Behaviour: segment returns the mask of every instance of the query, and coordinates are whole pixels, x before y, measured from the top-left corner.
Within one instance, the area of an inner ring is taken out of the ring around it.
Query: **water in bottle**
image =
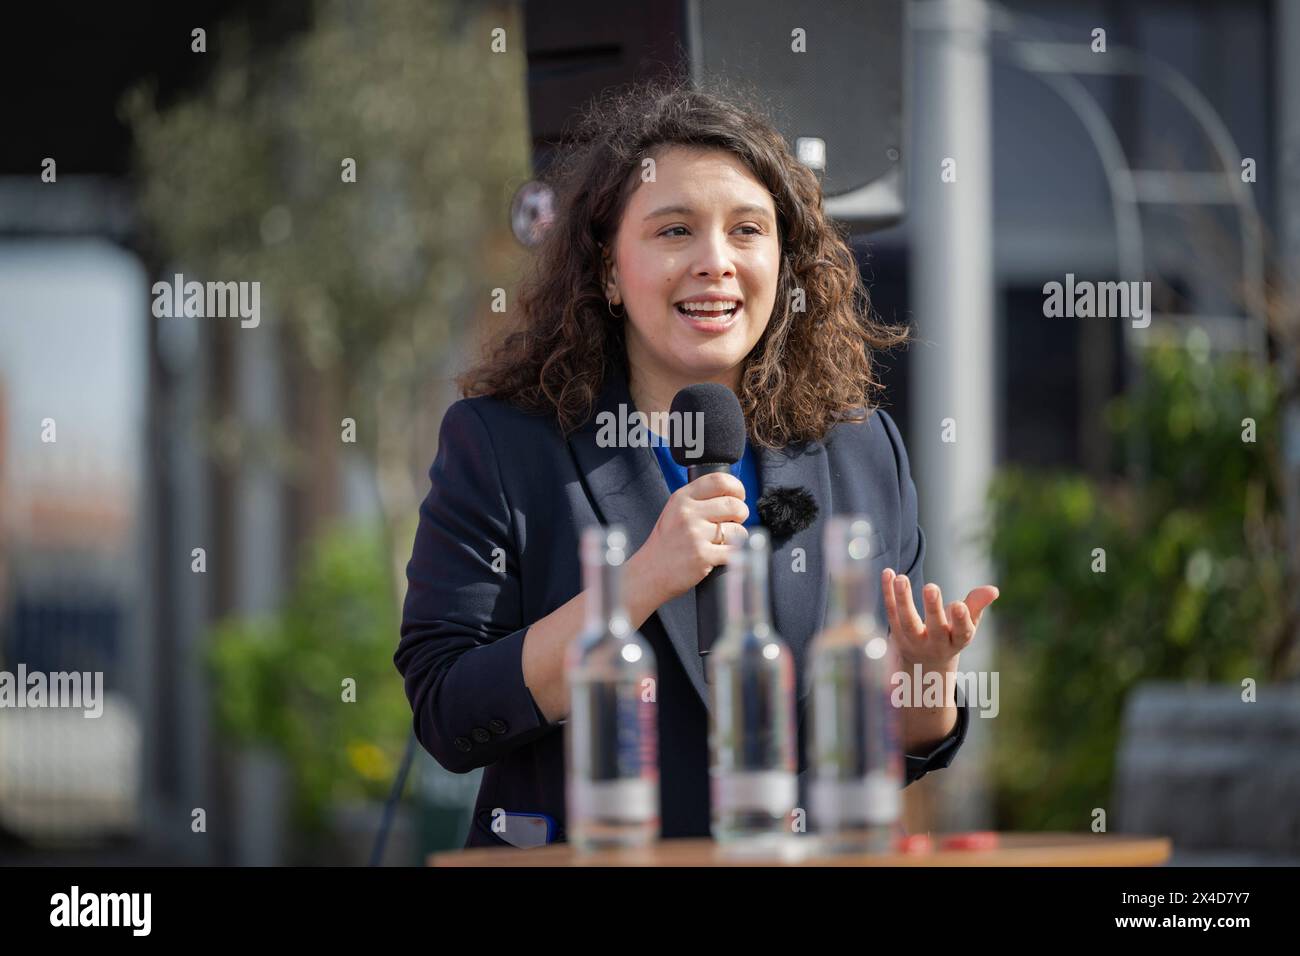
[[[706,659],[710,674],[711,707],[709,736],[712,833],[716,841],[736,851],[776,849],[790,842],[797,796],[796,772],[797,762],[794,707],[794,662],[789,648],[773,628],[769,611],[768,586],[769,549],[767,532],[761,528],[752,528],[747,539],[730,545],[725,585],[726,591],[721,635]]]
[[[566,730],[566,767],[567,829],[570,842],[580,851],[602,848],[644,847],[658,838],[660,828],[655,655],[651,646],[630,624],[624,604],[624,567],[628,554],[628,538],[621,526],[586,528],[580,541],[587,614],[582,634],[571,643],[566,654],[566,671],[570,696],[570,710]]]
[[[895,652],[875,616],[879,569],[873,561],[876,533],[863,516],[835,516],[828,521],[824,541],[830,588],[825,626],[812,642],[809,657],[809,792],[813,825],[824,848],[832,852],[872,852],[889,850],[901,815],[903,768],[897,713],[891,702],[891,679],[898,669]]]

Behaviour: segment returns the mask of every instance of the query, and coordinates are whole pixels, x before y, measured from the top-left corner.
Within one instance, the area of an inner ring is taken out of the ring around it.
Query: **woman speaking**
[[[907,331],[874,322],[853,254],[823,211],[820,184],[763,116],[714,95],[679,87],[631,89],[592,108],[555,176],[557,207],[517,301],[518,322],[459,383],[464,395],[445,414],[413,547],[396,664],[404,678],[419,742],[453,773],[485,767],[466,846],[524,845],[493,832],[494,815],[533,821],[529,843],[565,840],[564,724],[569,698],[564,669],[566,647],[582,630],[586,605],[578,559],[581,531],[592,524],[623,525],[632,553],[624,569],[627,613],[656,656],[661,833],[666,838],[710,835],[707,683],[698,649],[693,590],[757,520],[756,501],[775,486],[807,489],[818,507],[813,522],[771,542],[772,619],[801,672],[827,606],[822,530],[829,514],[865,514],[877,533],[882,615],[905,673],[951,673],[998,589],[983,585],[945,608],[937,585],[922,585],[925,544],[906,452],[893,420],[871,402],[879,388],[872,353],[905,342]],[[678,390],[705,381],[732,389],[744,413],[747,443],[733,470],[691,480],[663,449],[598,440],[597,416],[667,413]],[[900,720],[908,783],[951,762],[970,720],[947,679],[943,706],[902,708]]]

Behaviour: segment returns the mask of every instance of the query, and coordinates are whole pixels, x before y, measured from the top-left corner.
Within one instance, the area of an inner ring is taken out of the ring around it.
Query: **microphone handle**
[[[708,654],[721,628],[722,604],[725,596],[723,586],[718,579],[727,571],[727,565],[717,565],[695,588],[697,608],[697,644],[699,653],[702,657]],[[730,472],[732,465],[725,463],[702,463],[687,466],[688,482],[692,482],[701,476],[718,472]],[[708,667],[705,667],[705,675],[708,680]]]

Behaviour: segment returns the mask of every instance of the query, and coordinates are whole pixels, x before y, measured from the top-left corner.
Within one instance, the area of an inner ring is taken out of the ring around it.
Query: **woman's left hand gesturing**
[[[926,618],[923,623],[913,601],[910,583],[905,575],[896,575],[891,567],[882,572],[882,591],[891,632],[894,636],[900,663],[909,668],[918,662],[925,671],[950,671],[956,669],[959,652],[972,641],[983,610],[999,597],[999,589],[991,585],[979,586],[970,591],[965,600],[952,602],[945,613],[940,588],[931,582],[923,588],[923,600],[926,606]]]

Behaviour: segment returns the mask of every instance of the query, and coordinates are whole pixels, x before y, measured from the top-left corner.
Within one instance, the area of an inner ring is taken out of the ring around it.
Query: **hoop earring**
[[[607,310],[612,317],[616,319],[626,318],[626,310],[621,314],[615,314],[612,310],[612,299],[607,299]]]

